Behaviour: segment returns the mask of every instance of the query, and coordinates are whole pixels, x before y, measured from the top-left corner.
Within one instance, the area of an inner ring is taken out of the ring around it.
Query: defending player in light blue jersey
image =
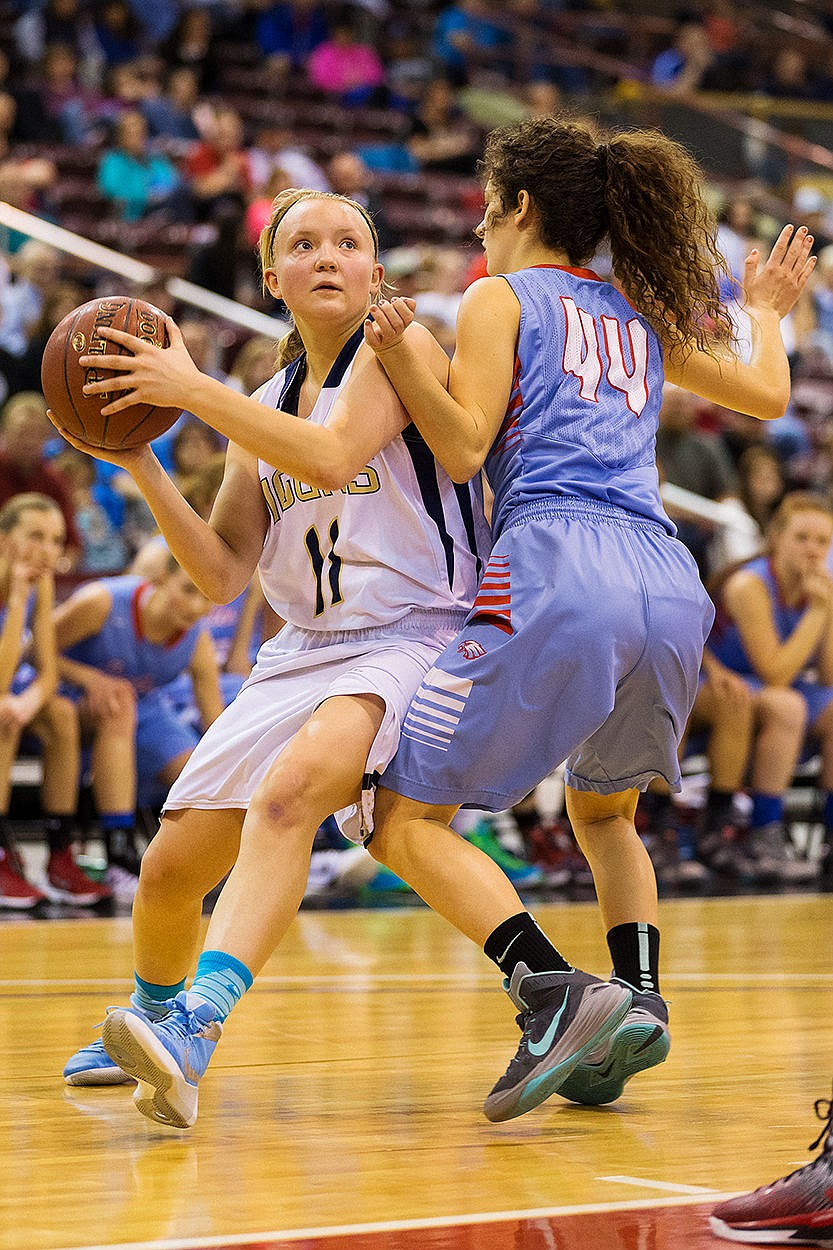
[[[495,495],[492,554],[466,625],[425,677],[405,718],[400,746],[377,795],[373,852],[408,880],[429,844],[444,872],[422,896],[483,947],[504,973],[524,1031],[517,1054],[486,1100],[485,1114],[495,1121],[517,1116],[555,1092],[584,1104],[618,1098],[628,1077],[663,1060],[669,1049],[666,1006],[659,994],[656,885],[652,865],[633,823],[638,797],[654,776],[679,789],[677,747],[695,695],[703,645],[714,615],[693,563],[661,506],[654,449],[663,378],[731,408],[766,419],[782,415],[789,396],[789,371],[779,327],[814,267],[806,229],[785,228],[762,269],[754,251],[745,266],[745,299],[753,330],[752,358],[744,364],[734,352],[729,318],[720,298],[714,229],[701,195],[698,169],[683,149],[656,132],[628,132],[600,143],[590,128],[550,116],[493,131],[484,156],[486,210],[480,228],[489,273],[463,296],[447,391],[422,365],[424,328],[412,323],[414,302],[400,298],[372,310],[364,331],[419,430],[456,481],[485,468]],[[633,991],[633,1007],[600,1044],[577,1053],[571,1043],[599,988],[541,943],[541,934],[495,875],[472,895],[469,848],[446,827],[462,802],[497,811],[516,803],[565,759],[568,815],[594,874],[617,983]],[[617,285],[601,281],[587,266],[607,239]],[[448,890],[448,864],[458,864],[458,889]]]
[[[134,916],[136,987],[132,1009],[110,1012],[100,1041],[74,1055],[64,1074],[73,1083],[137,1078],[136,1107],[149,1118],[187,1128],[197,1119],[197,1089],[228,1016],[283,935],[301,902],[314,832],[327,814],[359,803],[363,776],[387,767],[414,692],[465,619],[476,589],[482,531],[475,463],[461,477],[456,438],[434,461],[364,337],[363,326],[383,283],[375,230],[364,209],[341,196],[288,191],[277,199],[260,245],[266,286],[290,308],[297,328],[276,375],[253,399],[241,396],[195,369],[174,322],[167,323],[172,346],[162,352],[113,330],[105,335],[136,354],[99,358],[99,366],[122,374],[106,386],[131,393],[107,405],[107,412],[138,401],[185,406],[231,439],[226,474],[208,524],[195,517],[147,448],[118,456],[148,499],[174,554],[212,598],[232,598],[259,566],[266,596],[288,625],[262,649],[251,678],[204,738],[169,796],[163,825],[145,854]],[[554,1071],[563,1079],[617,1028],[632,1004],[632,990],[573,970],[570,996],[529,1039],[536,1069],[526,1084],[535,1095],[517,1110],[545,1098]],[[518,895],[490,859],[452,834],[449,850],[430,829],[410,858],[407,881],[473,937],[465,908],[502,923],[522,911]],[[181,992],[197,944],[202,896],[229,870],[189,992]],[[445,404],[450,362],[427,332],[415,350]],[[563,999],[562,958],[534,925],[538,968],[548,967],[554,994]],[[440,691],[439,700],[453,717],[455,693]],[[672,542],[664,527],[645,517],[649,530]],[[472,852],[462,862],[456,844]],[[500,364],[503,334],[495,340]]]

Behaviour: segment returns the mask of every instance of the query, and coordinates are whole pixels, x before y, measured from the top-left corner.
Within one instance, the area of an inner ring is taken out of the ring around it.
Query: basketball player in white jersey
[[[147,446],[109,457],[131,473],[153,511],[175,558],[209,597],[222,602],[238,595],[258,566],[266,597],[287,626],[261,650],[254,671],[233,703],[211,726],[168,796],[161,828],[145,853],[133,914],[136,988],[129,1009],[109,1012],[102,1038],[73,1056],[63,1072],[70,1084],[140,1082],[134,1097],[140,1112],[162,1123],[188,1128],[197,1118],[197,1089],[226,1017],[283,936],[303,897],[314,833],[328,815],[357,806],[364,776],[382,771],[396,750],[402,717],[419,682],[465,619],[481,570],[487,535],[478,482],[456,487],[425,448],[363,335],[364,321],[384,279],[372,222],[362,208],[341,196],[298,191],[279,195],[260,243],[265,285],[291,311],[296,325],[276,376],[249,399],[198,372],[175,325],[169,322],[172,347],[147,354],[140,340],[117,333],[107,336],[136,354],[98,360],[124,375],[110,387],[132,392],[108,405],[111,412],[152,395],[195,412],[230,440],[225,476],[208,523],[192,512]],[[596,1010],[574,1034],[577,1053],[605,1038],[630,1005],[630,992],[587,977],[598,990]],[[228,872],[190,990],[183,991],[198,941],[203,898]],[[445,387],[449,360],[427,335],[426,364]],[[70,437],[82,450],[104,453]]]

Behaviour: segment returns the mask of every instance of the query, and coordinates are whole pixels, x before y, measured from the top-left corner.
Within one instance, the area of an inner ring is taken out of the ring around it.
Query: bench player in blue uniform
[[[162,574],[154,584],[131,574],[85,583],[55,610],[60,675],[78,705],[83,738],[91,749],[92,788],[108,856],[107,880],[125,900],[133,896],[138,878],[139,858],[135,832],[137,796],[163,786],[163,796],[190,756],[202,733],[222,711],[217,662],[212,640],[203,622],[211,604],[169,554]],[[165,695],[164,687],[185,671],[191,675],[201,727],[186,725]]]

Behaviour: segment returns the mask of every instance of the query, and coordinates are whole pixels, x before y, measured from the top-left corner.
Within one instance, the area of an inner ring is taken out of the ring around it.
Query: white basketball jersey
[[[265,597],[279,615],[301,628],[332,631],[372,628],[399,620],[413,609],[469,610],[489,546],[479,475],[473,483],[456,486],[439,466],[414,426],[409,424],[346,488],[333,492],[310,486],[259,460],[260,481],[272,520],[259,565]],[[361,326],[346,344],[333,365],[308,420],[323,425],[350,372],[364,335]],[[296,414],[304,371],[303,355],[272,377],[253,397],[263,404]]]

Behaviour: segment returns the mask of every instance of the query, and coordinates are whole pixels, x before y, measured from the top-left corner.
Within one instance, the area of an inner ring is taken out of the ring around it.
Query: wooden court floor
[[[59,1075],[69,1053],[92,1037],[108,1003],[124,1002],[131,983],[129,919],[14,920],[0,926],[0,1247],[4,1250],[49,1250],[136,1245],[166,1248],[245,1246],[255,1250],[604,1250],[697,1250],[718,1246],[705,1219],[716,1196],[754,1187],[804,1162],[818,1127],[811,1104],[830,1093],[833,1064],[833,896],[806,894],[669,900],[663,904],[665,993],[672,1003],[673,1049],[666,1065],[631,1082],[619,1103],[604,1109],[579,1108],[557,1098],[513,1123],[490,1125],[479,1106],[517,1045],[513,1010],[486,958],[426,909],[304,911],[264,975],[233,1015],[201,1090],[200,1120],[188,1133],[162,1128],[137,1116],[128,1088],[68,1089]],[[600,975],[609,971],[598,910],[591,902],[540,906],[535,914],[569,958]]]

